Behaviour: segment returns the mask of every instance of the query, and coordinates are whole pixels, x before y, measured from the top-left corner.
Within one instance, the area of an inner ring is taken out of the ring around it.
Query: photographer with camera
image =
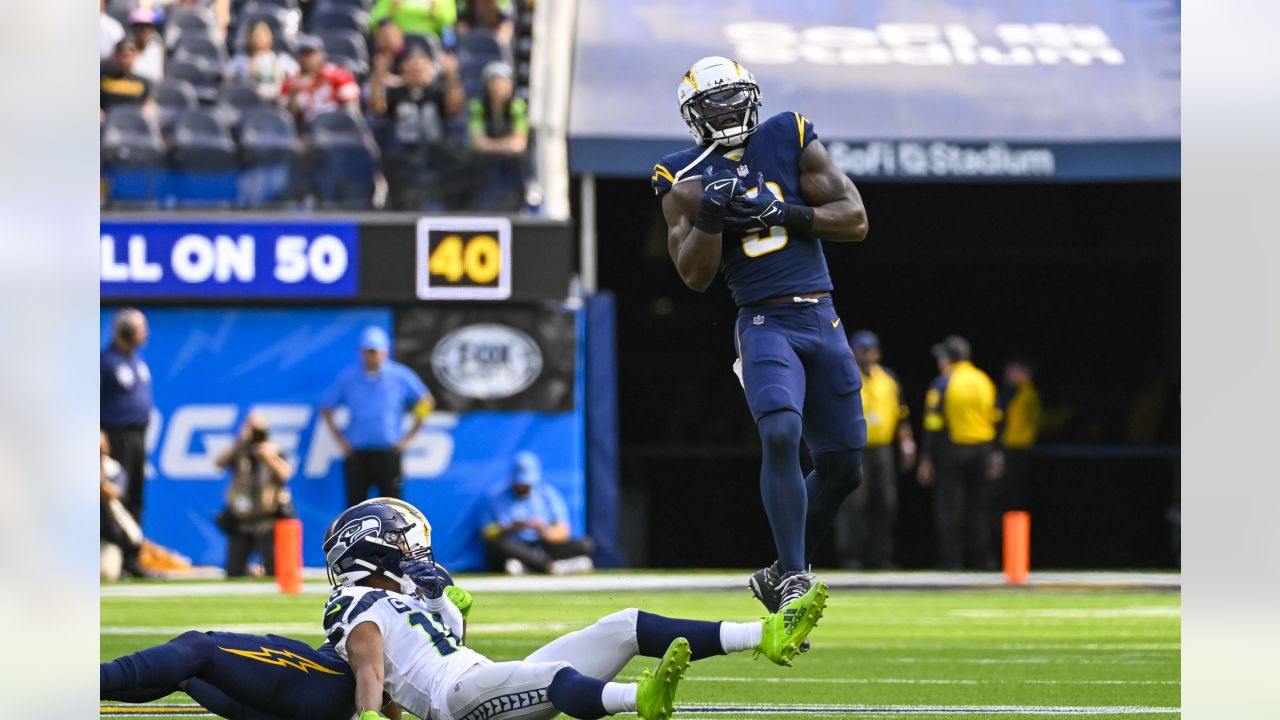
[[[290,494],[286,484],[292,474],[292,468],[268,437],[266,417],[260,411],[251,411],[245,419],[235,443],[215,460],[218,467],[231,470],[232,476],[227,495],[227,507],[217,518],[218,525],[226,533],[228,540],[225,569],[228,577],[245,576],[250,555],[257,552],[266,574],[274,574],[274,528],[276,519],[293,516]]]

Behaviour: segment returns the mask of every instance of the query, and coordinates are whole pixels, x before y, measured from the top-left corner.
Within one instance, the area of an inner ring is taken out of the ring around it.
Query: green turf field
[[[1067,716],[1074,717],[1174,718],[1180,716],[1180,595],[1175,592],[1067,591],[1050,590],[894,591],[834,590],[825,616],[813,636],[814,650],[798,657],[793,668],[780,668],[746,653],[694,663],[681,690],[678,717],[945,717],[990,718]],[[758,604],[744,591],[534,593],[495,592],[477,596],[469,627],[468,643],[494,660],[517,659],[561,633],[628,606],[689,618],[746,620],[759,616]],[[316,644],[324,595],[291,596],[105,597],[101,603],[101,656],[103,661],[167,639],[185,629],[233,629],[244,632],[285,634]],[[633,677],[651,660],[636,659],[623,671],[623,678]],[[173,695],[162,703],[190,703],[186,695]]]

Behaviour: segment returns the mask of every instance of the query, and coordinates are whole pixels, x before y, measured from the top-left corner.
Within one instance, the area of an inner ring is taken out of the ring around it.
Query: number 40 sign
[[[511,223],[508,218],[492,217],[457,217],[447,218],[423,217],[417,222],[417,296],[425,300],[445,299],[454,300],[504,300],[511,296]]]

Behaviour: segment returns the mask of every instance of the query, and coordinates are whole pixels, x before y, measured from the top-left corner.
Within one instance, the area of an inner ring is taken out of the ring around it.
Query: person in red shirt
[[[297,58],[301,70],[300,74],[287,78],[282,87],[280,97],[282,104],[297,117],[304,128],[320,113],[340,109],[353,113],[359,113],[359,87],[353,75],[345,69],[327,62],[321,41],[312,35],[299,38]]]

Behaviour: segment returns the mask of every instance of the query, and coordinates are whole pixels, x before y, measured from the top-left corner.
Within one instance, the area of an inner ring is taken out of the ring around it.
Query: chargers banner
[[[304,562],[311,567],[323,567],[322,535],[331,519],[344,508],[342,453],[316,411],[316,400],[343,368],[358,361],[358,336],[370,324],[392,331],[395,322],[388,308],[334,309],[235,309],[143,308],[150,322],[150,340],[142,352],[152,372],[156,407],[148,432],[148,475],[143,527],[146,536],[192,557],[199,564],[222,566],[225,558],[225,539],[212,520],[224,507],[228,475],[214,466],[214,458],[232,442],[248,411],[260,409],[269,419],[269,436],[293,466],[292,498],[304,526]],[[437,558],[453,570],[481,569],[484,551],[478,536],[479,514],[488,494],[505,481],[512,455],[526,449],[541,456],[545,479],[562,491],[569,506],[575,533],[583,532],[585,512],[582,414],[576,403],[558,412],[456,412],[447,405],[431,415],[404,455],[405,499],[419,506],[431,520]],[[101,311],[102,338],[110,337],[111,309]]]
[[[353,223],[207,222],[102,222],[100,231],[100,292],[103,297],[345,297],[355,295],[358,284],[358,227]]]
[[[598,0],[578,5],[570,126],[571,169],[616,175],[649,175],[656,159],[691,142],[677,105],[676,90],[682,76],[701,57],[722,54],[747,66],[762,89],[761,119],[791,110],[808,116],[839,167],[851,175],[892,180],[1059,179],[1178,177],[1180,152],[1180,15],[1177,1],[1055,0],[844,0],[837,2],[745,0],[729,3],[691,3],[680,0]]]

